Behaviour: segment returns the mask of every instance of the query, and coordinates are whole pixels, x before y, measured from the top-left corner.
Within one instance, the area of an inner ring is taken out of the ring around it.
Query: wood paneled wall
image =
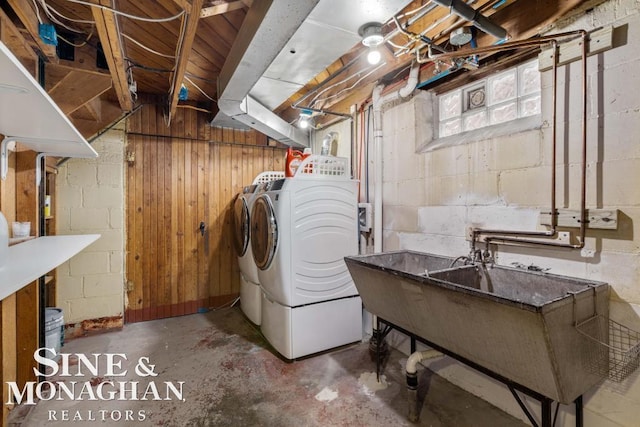
[[[161,107],[149,103],[130,117],[127,124],[127,208],[127,303],[125,321],[134,322],[193,313],[221,305],[233,300],[239,293],[239,270],[232,242],[230,209],[235,195],[252,182],[257,173],[267,170],[283,170],[285,151],[283,146],[275,147],[267,146],[267,137],[254,131],[243,131],[210,127],[208,114],[191,109],[179,108],[169,128],[165,123]],[[204,236],[200,230],[201,221],[205,226]]]

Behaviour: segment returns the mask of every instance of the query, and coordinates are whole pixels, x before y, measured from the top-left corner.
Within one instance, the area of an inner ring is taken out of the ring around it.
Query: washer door
[[[254,203],[251,215],[251,244],[254,260],[259,269],[264,270],[268,268],[273,260],[277,247],[278,235],[277,224],[274,209],[270,199],[267,195],[261,195]]]
[[[234,204],[232,217],[234,234],[233,241],[237,253],[240,257],[244,256],[247,250],[250,238],[249,210],[245,197],[241,195],[237,195]]]

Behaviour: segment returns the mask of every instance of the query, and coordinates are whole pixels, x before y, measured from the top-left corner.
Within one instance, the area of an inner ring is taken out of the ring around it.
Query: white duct
[[[411,1],[405,0],[262,0],[254,2],[249,10],[220,74],[218,82],[218,104],[220,111],[211,124],[215,126],[241,128],[252,127],[287,145],[309,146],[308,134],[286,122],[271,111],[278,106],[336,60],[362,41],[357,29],[367,22],[385,22]]]
[[[373,103],[374,147],[374,180],[375,184],[374,191],[374,253],[378,253],[382,251],[382,184],[383,180],[382,167],[382,144],[383,140],[382,119],[382,108],[384,104],[399,99],[404,99],[411,95],[418,84],[419,64],[414,64],[410,72],[406,85],[399,89],[382,96],[384,85],[379,85],[374,88],[372,96]]]
[[[247,95],[256,83],[315,7],[320,0],[263,0],[255,2],[249,10],[237,38],[232,47],[218,78],[218,107],[223,114],[260,131],[273,138],[290,145],[308,146],[308,135],[287,123],[257,101]],[[216,125],[216,117],[211,125]]]

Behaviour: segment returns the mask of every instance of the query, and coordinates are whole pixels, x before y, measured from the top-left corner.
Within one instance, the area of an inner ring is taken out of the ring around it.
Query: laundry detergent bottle
[[[303,158],[303,153],[298,150],[294,150],[293,148],[289,147],[287,151],[285,163],[285,177],[293,177],[302,162]]]

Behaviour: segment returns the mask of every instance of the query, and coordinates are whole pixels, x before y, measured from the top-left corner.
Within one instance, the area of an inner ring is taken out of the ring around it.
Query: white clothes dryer
[[[251,322],[260,325],[261,321],[261,292],[259,284],[258,271],[253,258],[250,243],[250,214],[259,186],[272,180],[284,177],[284,172],[276,171],[268,171],[258,174],[251,185],[244,187],[243,192],[237,195],[234,202],[232,215],[234,235],[233,241],[237,253],[240,272],[240,304],[243,312]]]
[[[251,244],[262,292],[262,333],[278,352],[289,360],[357,341],[362,340],[362,303],[344,262],[344,256],[358,253],[358,219],[357,182],[348,176],[348,159],[327,156],[311,156],[303,161],[295,176],[266,184],[256,197],[251,214]]]

